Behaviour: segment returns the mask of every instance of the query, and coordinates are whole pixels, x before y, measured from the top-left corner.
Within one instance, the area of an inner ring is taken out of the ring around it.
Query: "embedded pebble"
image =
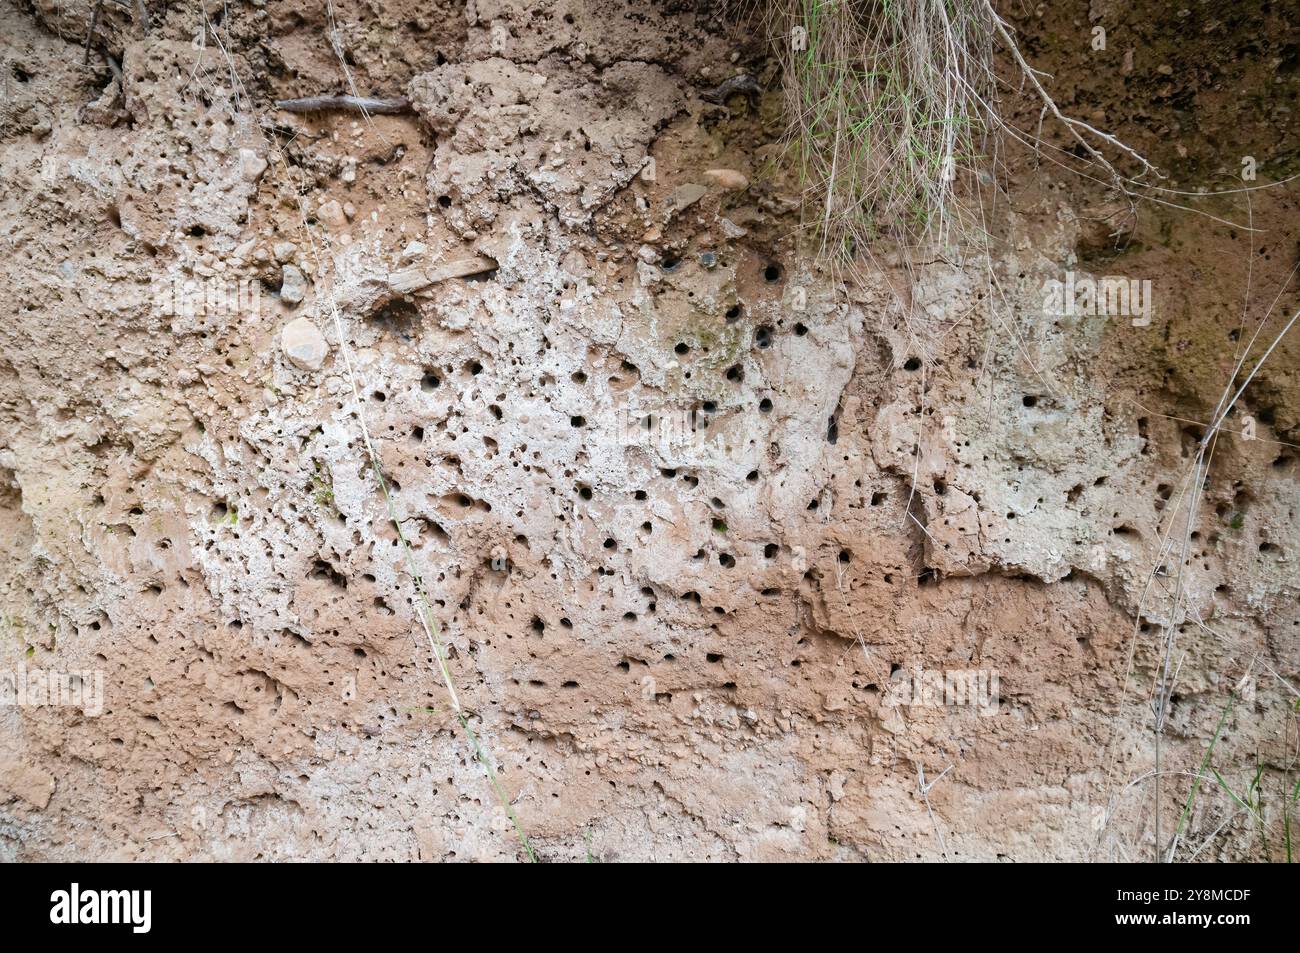
[[[242,148],[239,153],[241,178],[248,182],[257,182],[268,166],[267,160],[258,155],[254,149]]]
[[[742,173],[736,170],[725,169],[712,169],[704,172],[703,176],[721,188],[727,190],[743,190],[749,186],[749,179]]]
[[[315,371],[321,368],[329,352],[329,347],[323,335],[314,322],[304,316],[287,323],[283,329],[281,335],[281,346],[286,356],[293,365],[304,370]]]
[[[284,265],[282,269],[280,295],[281,300],[291,304],[301,303],[307,292],[307,283],[306,278],[301,270],[293,265]]]

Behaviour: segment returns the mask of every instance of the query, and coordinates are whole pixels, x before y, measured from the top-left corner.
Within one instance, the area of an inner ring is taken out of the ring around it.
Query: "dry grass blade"
[[[860,242],[886,236],[911,240],[947,238],[957,211],[953,193],[956,167],[975,155],[974,141],[981,130],[976,92],[992,93],[991,30],[972,15],[981,9],[975,4],[922,0],[906,3],[795,1],[772,8],[769,25],[786,77],[786,103],[791,122],[791,140],[805,189],[819,197],[817,220],[825,250],[843,251]]]
[[[1137,166],[1143,176],[1156,170],[1145,158],[1116,138],[1062,112],[1021,53],[1012,32],[987,0],[782,0],[765,8],[766,27],[783,70],[789,146],[806,195],[807,223],[819,232],[822,252],[834,258],[848,257],[868,243],[884,238],[908,247],[943,247],[982,236],[977,210],[966,206],[958,187],[961,172],[982,173],[991,138],[1007,129],[997,110],[996,53],[1005,49],[1015,70],[1044,102],[1044,108],[1082,147],[1115,188],[1131,196],[1130,182],[1100,150],[1105,146]]]

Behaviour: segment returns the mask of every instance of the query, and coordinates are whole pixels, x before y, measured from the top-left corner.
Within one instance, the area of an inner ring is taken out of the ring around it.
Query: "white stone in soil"
[[[329,346],[321,332],[311,320],[305,317],[301,317],[290,322],[282,329],[281,346],[290,362],[301,369],[315,372],[321,368],[329,352]]]
[[[341,205],[337,200],[332,199],[322,203],[318,208],[318,216],[328,227],[339,227],[346,224],[346,217]]]
[[[282,269],[282,279],[280,293],[281,300],[291,304],[296,304],[302,301],[307,291],[307,281],[302,271],[294,265],[284,265]]]
[[[742,190],[748,187],[750,180],[742,173],[733,169],[712,169],[705,172],[703,176],[721,188],[727,190]]]
[[[266,160],[257,154],[255,150],[244,148],[239,150],[240,171],[241,177],[248,182],[256,182],[266,169],[268,164]]]

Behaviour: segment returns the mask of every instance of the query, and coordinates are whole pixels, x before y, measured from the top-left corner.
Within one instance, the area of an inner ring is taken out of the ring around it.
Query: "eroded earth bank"
[[[1259,819],[1214,784],[1203,785],[1179,831],[1178,859],[1279,859],[1286,793],[1296,780],[1300,599],[1298,338],[1283,338],[1216,437],[1204,493],[1193,492],[1198,446],[1254,330],[1273,306],[1254,358],[1296,310],[1296,190],[1290,185],[1205,199],[1165,192],[1130,217],[1113,192],[1052,160],[1073,141],[1047,122],[1040,151],[1007,141],[987,182],[991,259],[945,255],[911,262],[879,249],[832,269],[809,238],[768,40],[719,6],[678,2],[150,2],[145,25],[131,3],[3,2],[0,20],[0,670],[80,679],[81,703],[0,706],[0,858],[523,860],[524,851],[459,726],[421,625],[412,565],[423,580],[460,701],[539,859],[1145,859],[1167,848],[1206,752],[1229,787],[1260,792]],[[1180,192],[1279,182],[1296,170],[1296,12],[1279,5],[1096,3],[1006,13],[1064,109],[1142,149]],[[1043,287],[1067,275],[1150,280],[1150,315],[1045,314]],[[279,99],[350,93],[410,102],[396,114],[277,110]],[[1014,83],[1004,91],[1008,121],[1035,130],[1042,104]],[[1174,670],[1157,753],[1151,701],[1171,643]],[[366,451],[363,417],[413,560],[409,565]],[[1094,25],[1108,27],[1107,50],[1090,47]]]

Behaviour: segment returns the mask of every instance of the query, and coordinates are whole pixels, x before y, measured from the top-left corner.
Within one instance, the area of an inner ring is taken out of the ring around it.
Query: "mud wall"
[[[780,97],[761,37],[705,3],[153,3],[148,26],[104,3],[91,34],[88,9],[5,0],[0,26],[0,670],[54,673],[81,702],[0,706],[0,856],[19,859],[517,859],[522,849],[461,732],[418,620],[418,590],[366,450],[363,421],[446,648],[453,685],[541,859],[1062,859],[1147,857],[1155,841],[1151,693],[1169,628],[1177,631],[1178,683],[1162,735],[1164,838],[1234,689],[1215,763],[1223,776],[1280,790],[1296,760],[1297,602],[1296,345],[1286,339],[1241,401],[1260,439],[1221,438],[1195,526],[1180,528],[1190,464],[1239,350],[1269,304],[1294,313],[1295,191],[1285,188],[1201,201],[1194,213],[1146,202],[1132,220],[1106,190],[1013,143],[995,168],[992,260],[864,255],[850,272],[826,266],[800,226],[800,183],[782,159]],[[1061,103],[1148,149],[1180,190],[1237,174],[1241,148],[1208,154],[1215,128],[1252,129],[1271,181],[1293,160],[1295,53],[1245,15],[1216,22],[1215,56],[1185,63],[1120,18],[1102,69],[1087,67],[1089,26],[1118,12],[1057,3],[1017,22],[1035,62],[1061,74]],[[1044,314],[1043,287],[1067,275],[1150,280],[1151,314]],[[1259,833],[1222,792],[1204,791],[1186,827],[1202,857],[1256,858]],[[397,115],[277,110],[276,100],[347,92],[410,101]],[[1039,107],[1008,92],[1007,113],[1032,125]],[[739,73],[755,76],[758,92],[717,90]]]

